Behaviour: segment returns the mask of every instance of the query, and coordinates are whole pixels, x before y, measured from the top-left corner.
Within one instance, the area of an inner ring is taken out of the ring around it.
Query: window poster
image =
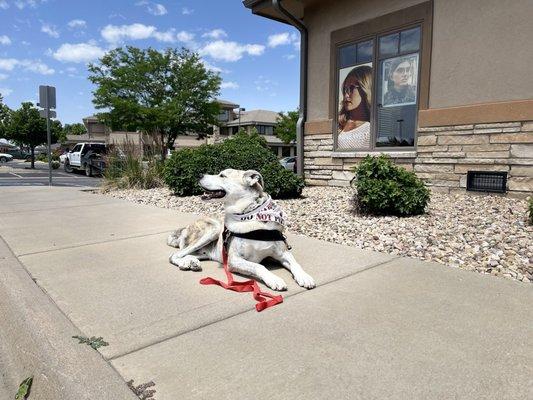
[[[369,149],[371,138],[371,125],[372,91],[373,73],[372,62],[360,65],[339,69],[339,81],[338,98],[339,104],[337,126],[337,149]]]
[[[382,101],[381,103],[383,107],[392,107],[410,105],[416,104],[418,75],[418,53],[409,55],[392,58],[382,61]]]

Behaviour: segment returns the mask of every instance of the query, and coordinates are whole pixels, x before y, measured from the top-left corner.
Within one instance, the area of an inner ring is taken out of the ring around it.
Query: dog
[[[284,228],[284,215],[280,207],[274,203],[269,195],[263,191],[264,181],[260,173],[254,170],[243,171],[227,169],[216,175],[204,175],[198,183],[205,191],[201,198],[206,201],[216,200],[223,201],[225,214],[223,219],[212,217],[203,217],[187,227],[172,232],[167,239],[167,245],[180,249],[169,257],[169,262],[183,270],[201,271],[200,260],[211,260],[223,263],[223,246],[227,248],[228,263],[230,271],[262,281],[273,290],[282,291],[288,289],[285,281],[274,274],[261,264],[264,259],[271,258],[280,262],[282,266],[290,271],[299,286],[310,289],[316,287],[313,278],[303,270],[292,254],[283,234]]]

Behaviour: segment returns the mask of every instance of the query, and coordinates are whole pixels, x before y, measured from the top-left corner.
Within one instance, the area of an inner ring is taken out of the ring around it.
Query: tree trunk
[[[161,148],[162,160],[164,161],[166,158],[166,149],[164,137],[164,133],[162,132],[160,133],[161,137]]]
[[[34,166],[35,160],[35,150],[34,146],[30,146],[31,152],[31,169],[33,169],[36,167]]]

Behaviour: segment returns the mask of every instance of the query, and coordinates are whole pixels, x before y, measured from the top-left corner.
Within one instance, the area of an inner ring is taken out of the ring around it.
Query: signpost
[[[56,112],[52,110],[56,108],[56,91],[55,87],[49,86],[45,86],[41,85],[39,88],[39,101],[38,106],[42,107],[45,110],[40,110],[40,117],[46,118],[47,124],[47,132],[48,154],[49,178],[49,186],[52,186],[51,143],[50,118],[56,118]]]

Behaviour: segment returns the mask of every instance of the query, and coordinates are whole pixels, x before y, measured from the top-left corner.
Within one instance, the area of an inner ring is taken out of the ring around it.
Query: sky
[[[250,10],[244,7],[241,0],[106,0],[0,0],[0,92],[9,108],[18,108],[23,101],[38,102],[38,85],[56,86],[57,116],[62,123],[75,123],[96,112],[92,103],[93,86],[88,80],[87,64],[98,60],[105,52],[117,47],[128,45],[144,48],[152,47],[158,49],[186,47],[200,54],[206,66],[219,73],[223,81],[219,98],[237,103],[248,110],[261,109],[276,111],[294,110],[298,106],[299,66],[299,33],[294,27],[251,14]]]

